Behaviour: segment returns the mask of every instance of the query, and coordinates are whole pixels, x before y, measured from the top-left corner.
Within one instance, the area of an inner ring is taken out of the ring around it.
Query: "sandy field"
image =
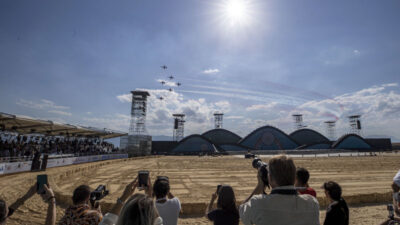
[[[128,159],[99,162],[48,169],[49,181],[56,193],[58,203],[57,214],[58,219],[63,215],[65,208],[70,202],[71,194],[74,188],[82,184],[87,184],[93,188],[101,184],[106,184],[110,191],[110,195],[103,199],[101,203],[103,211],[107,211],[111,205],[122,192],[127,183],[135,178],[139,170],[150,170],[152,180],[161,175],[169,176],[171,185],[171,192],[182,201],[183,213],[179,224],[211,224],[202,215],[211,195],[215,191],[217,184],[229,184],[234,188],[237,200],[242,201],[250,194],[256,184],[256,170],[251,167],[251,160],[230,156],[219,157],[175,156]],[[321,208],[320,217],[322,222],[324,218],[326,203],[323,192],[320,187],[324,181],[333,180],[341,184],[345,198],[351,206],[351,224],[378,224],[387,217],[386,205],[391,199],[390,185],[393,177],[399,168],[400,156],[396,155],[382,155],[374,157],[369,157],[294,158],[296,166],[306,167],[311,173],[310,185],[316,189]],[[36,181],[36,175],[40,173],[22,173],[0,177],[0,197],[11,203],[26,192],[29,187]],[[34,196],[11,217],[8,224],[44,224],[46,206],[38,196]]]

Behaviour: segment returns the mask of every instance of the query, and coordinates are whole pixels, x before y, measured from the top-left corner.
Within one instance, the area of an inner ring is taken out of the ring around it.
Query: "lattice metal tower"
[[[215,129],[218,129],[223,127],[223,115],[225,115],[221,112],[215,112],[214,115]]]
[[[336,140],[336,136],[335,131],[336,121],[326,121],[324,122],[326,125],[326,131],[328,138],[332,141]]]
[[[173,141],[180,141],[184,136],[184,127],[185,119],[184,121],[185,115],[186,114],[173,114],[174,120]]]
[[[297,130],[301,129],[305,127],[303,124],[303,115],[301,114],[293,114],[292,116],[294,120],[294,126],[295,130]]]
[[[129,135],[145,135],[146,133],[146,126],[145,126],[147,107],[147,97],[151,95],[146,91],[131,91],[132,95],[131,116],[130,126],[129,131]]]
[[[361,130],[362,130],[360,118],[361,118],[361,115],[352,115],[348,117],[350,126],[350,133],[355,133],[353,134],[361,135]]]

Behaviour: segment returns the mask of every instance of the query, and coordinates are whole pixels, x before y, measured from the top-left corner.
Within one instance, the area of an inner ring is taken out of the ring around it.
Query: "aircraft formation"
[[[169,80],[170,81],[161,80],[160,83],[163,87],[168,83],[166,82],[171,83],[175,83],[176,87],[179,87],[183,84],[179,82],[175,82],[175,77],[172,75],[171,75],[167,77]],[[169,68],[165,65],[163,65],[159,67],[165,71]],[[175,89],[171,88],[166,89],[170,92],[174,92],[174,90]],[[161,101],[165,99],[165,97],[161,96],[159,96],[158,99],[161,100]]]

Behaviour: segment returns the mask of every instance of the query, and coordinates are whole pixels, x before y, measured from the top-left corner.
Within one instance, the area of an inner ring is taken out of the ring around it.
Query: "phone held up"
[[[138,179],[139,183],[138,185],[138,189],[141,190],[145,189],[148,186],[149,172],[150,171],[144,170],[138,172]]]
[[[221,190],[222,185],[221,184],[217,186],[216,194],[219,194],[220,188]]]
[[[46,174],[42,174],[37,176],[37,193],[40,194],[44,194],[45,192],[44,187],[43,187],[45,184],[48,185],[48,181],[47,176]]]

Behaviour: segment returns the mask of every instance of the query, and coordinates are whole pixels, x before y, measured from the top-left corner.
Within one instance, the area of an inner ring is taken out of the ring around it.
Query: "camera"
[[[267,163],[263,162],[262,160],[258,158],[254,158],[252,162],[252,164],[253,168],[258,169],[263,166],[267,166]]]
[[[388,218],[391,220],[395,219],[394,218],[394,209],[392,204],[388,204],[387,207],[387,211],[388,209],[389,214]]]
[[[267,163],[262,161],[262,160],[258,158],[254,158],[254,160],[252,162],[252,166],[259,171],[259,175],[261,179],[265,186],[269,188],[270,186],[268,178],[268,167],[267,169],[268,164]]]
[[[93,206],[95,202],[96,201],[100,200],[109,194],[109,191],[107,190],[105,185],[99,185],[95,190],[91,192],[90,197],[90,201]]]

